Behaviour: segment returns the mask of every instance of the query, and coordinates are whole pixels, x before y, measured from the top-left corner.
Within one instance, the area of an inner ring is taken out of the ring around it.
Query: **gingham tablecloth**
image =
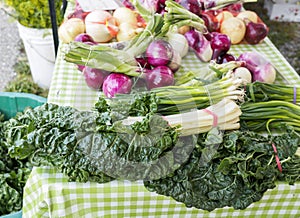
[[[287,218],[300,217],[300,184],[289,186],[282,184],[278,184],[276,188],[266,192],[262,199],[258,202],[251,204],[246,210],[235,210],[231,208],[227,208],[217,209],[211,212],[200,210],[193,208],[187,208],[182,204],[175,201],[169,197],[162,196],[146,190],[141,182],[113,181],[105,184],[68,182],[68,179],[62,174],[57,172],[54,168],[46,167],[34,168],[25,187],[24,198],[23,217],[34,218],[46,217],[61,218],[69,218],[67,217],[82,218],[111,217],[161,217],[165,218],[184,217],[227,217],[248,217]]]
[[[113,181],[105,184],[68,182],[68,178],[58,172],[54,168],[48,167],[42,167],[38,168],[34,168],[30,176],[24,189],[23,212],[23,217],[27,218],[40,217],[136,217],[266,217],[270,218],[274,217],[292,218],[300,217],[300,183],[293,186],[279,183],[275,189],[267,191],[262,199],[258,202],[254,203],[244,210],[234,210],[230,208],[217,209],[211,212],[200,210],[193,208],[187,208],[181,203],[175,201],[171,198],[147,191],[141,182],[117,181]],[[65,46],[61,45],[58,55],[51,86],[48,98],[48,102],[64,105],[72,106],[81,110],[87,110],[91,109],[101,93],[93,91],[86,86],[83,76],[76,68],[73,64],[66,63],[63,59],[63,52]],[[244,52],[254,50],[258,51],[271,61],[278,71],[276,82],[300,85],[300,79],[298,75],[281,54],[274,46],[268,38],[262,44],[256,45],[236,45],[231,48],[231,53],[237,56]],[[198,70],[205,65],[197,60],[196,57],[190,54],[182,61],[186,69],[194,70]]]

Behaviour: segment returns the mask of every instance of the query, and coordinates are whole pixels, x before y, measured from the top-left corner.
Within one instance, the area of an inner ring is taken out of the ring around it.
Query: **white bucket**
[[[30,67],[31,72],[34,82],[38,84],[41,88],[49,89],[51,82],[52,77],[55,63],[55,54],[53,37],[52,33],[52,29],[41,29],[29,28],[22,25],[18,23],[18,27],[20,38],[22,39]]]

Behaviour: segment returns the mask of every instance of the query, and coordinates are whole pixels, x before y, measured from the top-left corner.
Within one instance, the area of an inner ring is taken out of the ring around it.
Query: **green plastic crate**
[[[17,112],[21,112],[27,107],[31,107],[33,108],[43,104],[47,101],[47,99],[33,94],[25,93],[2,92],[1,92],[0,93],[0,112],[5,115],[5,119],[8,119],[15,116]],[[0,218],[21,218],[22,216],[22,211],[17,212],[6,215],[0,216]]]
[[[4,114],[6,120],[7,119],[8,119],[15,116],[17,112],[19,112],[23,111],[26,107],[30,107],[34,108],[35,107],[43,104],[46,102],[46,98],[32,94],[26,93],[3,92],[0,92],[0,112]]]

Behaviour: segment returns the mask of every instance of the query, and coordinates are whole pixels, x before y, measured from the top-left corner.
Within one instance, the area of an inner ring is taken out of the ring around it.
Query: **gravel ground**
[[[21,41],[18,32],[16,23],[11,21],[7,14],[5,14],[1,9],[0,12],[0,18],[1,16],[0,23],[0,58],[1,62],[0,69],[0,91],[3,91],[8,82],[12,80],[14,78],[15,74],[13,67],[16,62],[18,57],[20,53],[19,49]]]

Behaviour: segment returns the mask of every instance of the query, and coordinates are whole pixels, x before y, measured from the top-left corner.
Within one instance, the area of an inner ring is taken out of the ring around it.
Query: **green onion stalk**
[[[244,91],[238,88],[242,85],[242,80],[238,78],[229,77],[225,77],[221,79],[210,84],[202,85],[197,84],[196,86],[170,86],[155,88],[150,91],[140,92],[138,96],[146,96],[150,94],[154,94],[157,99],[157,112],[164,115],[176,114],[196,109],[202,109],[217,103],[223,99],[226,98],[237,101],[241,101],[243,99]],[[131,94],[117,94],[112,101],[117,101],[121,104],[120,102],[128,102],[135,98],[136,92]],[[139,97],[140,99],[146,97]]]
[[[247,85],[246,88],[246,92],[247,100],[253,102],[259,102],[273,100],[280,100],[289,102],[298,103],[300,102],[300,86],[289,85],[277,84],[270,84],[256,81],[256,82]]]
[[[173,29],[177,29],[181,27],[182,26],[189,26],[194,28],[203,33],[207,33],[207,28],[205,24],[204,20],[197,15],[189,11],[181,5],[173,1],[169,0],[168,0],[164,3],[166,4],[165,10],[166,8],[166,12],[164,15],[164,25],[162,29],[162,32],[166,34],[169,31],[173,31]]]
[[[204,1],[203,2],[203,8],[207,10],[208,9],[212,10],[216,10],[224,7],[231,4],[237,3],[241,2],[239,3],[248,3],[257,2],[257,0],[206,0]]]
[[[184,70],[184,69],[183,65],[180,70],[176,72],[175,77],[176,81],[175,85],[190,86],[194,86],[198,84],[205,84],[213,82],[218,80],[231,74],[235,68],[243,66],[244,62],[242,61],[232,61],[224,63],[219,64],[214,61],[210,61],[206,67],[201,68],[201,69],[196,71]]]
[[[285,101],[281,100],[271,100],[264,102],[246,102],[241,105],[242,114],[240,118],[241,120],[242,127],[255,131],[267,131],[271,134],[271,131],[280,131],[284,129],[286,125],[292,126],[295,130],[295,131],[300,132],[300,105]]]

